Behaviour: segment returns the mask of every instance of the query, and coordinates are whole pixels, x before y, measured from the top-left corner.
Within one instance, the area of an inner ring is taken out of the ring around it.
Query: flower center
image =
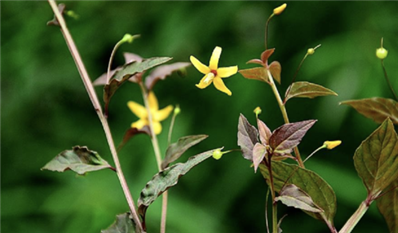
[[[211,70],[210,72],[214,74],[214,77],[217,76],[217,70]]]

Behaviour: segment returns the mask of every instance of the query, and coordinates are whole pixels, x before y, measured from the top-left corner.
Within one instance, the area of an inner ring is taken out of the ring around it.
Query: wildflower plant
[[[85,68],[62,15],[67,13],[62,4],[57,6],[54,0],[48,0],[56,17],[50,24],[59,26],[72,55],[94,108],[101,122],[113,160],[114,166],[101,157],[99,153],[84,146],[75,146],[70,150],[64,150],[42,168],[46,170],[62,172],[70,169],[80,175],[99,170],[110,169],[116,173],[128,205],[128,212],[117,215],[116,222],[102,233],[147,232],[146,214],[150,205],[161,196],[162,204],[160,231],[166,233],[166,221],[168,197],[168,189],[176,185],[180,178],[202,162],[211,157],[218,161],[225,154],[237,150],[251,163],[255,173],[259,171],[269,187],[270,200],[266,197],[268,203],[272,204],[272,233],[278,233],[283,229],[283,218],[278,217],[278,204],[299,209],[310,216],[325,223],[325,231],[345,233],[351,232],[370,206],[375,200],[391,232],[398,232],[398,181],[398,137],[394,127],[398,122],[398,100],[394,90],[389,81],[383,60],[387,58],[387,53],[382,44],[375,54],[380,59],[385,78],[395,99],[377,98],[344,101],[340,103],[351,106],[363,115],[375,121],[381,125],[367,138],[361,144],[355,152],[353,159],[356,170],[365,185],[367,197],[339,231],[333,222],[337,209],[336,196],[331,186],[319,175],[305,166],[305,162],[322,149],[337,149],[342,142],[338,140],[331,141],[327,140],[304,159],[300,153],[298,147],[305,136],[319,120],[313,119],[303,119],[297,122],[290,122],[286,106],[289,100],[295,98],[314,98],[324,96],[337,96],[335,92],[318,84],[295,80],[307,56],[313,55],[320,45],[308,49],[300,63],[285,94],[281,96],[276,83],[281,84],[282,76],[282,65],[277,61],[271,61],[270,57],[278,50],[268,47],[268,27],[271,19],[282,14],[287,9],[287,4],[276,7],[266,22],[265,35],[265,50],[261,54],[259,59],[251,59],[246,63],[257,67],[238,70],[238,65],[220,68],[218,64],[222,49],[218,46],[213,50],[208,67],[193,56],[189,58],[193,66],[204,75],[196,86],[200,89],[204,89],[213,83],[216,89],[231,96],[232,92],[224,84],[223,78],[231,77],[238,73],[246,79],[263,82],[270,86],[280,109],[284,124],[272,130],[260,119],[264,112],[258,107],[253,110],[257,121],[253,126],[243,113],[238,116],[237,143],[240,148],[223,151],[223,147],[212,149],[192,156],[184,162],[175,163],[186,151],[208,137],[204,134],[184,136],[171,144],[171,136],[175,121],[181,110],[178,105],[158,100],[154,92],[154,86],[160,80],[164,79],[174,72],[183,70],[191,64],[187,62],[179,62],[168,64],[170,57],[154,57],[145,59],[134,53],[125,53],[125,64],[111,71],[112,60],[118,48],[124,43],[131,43],[140,36],[127,34],[115,45],[108,63],[107,72],[92,82]],[[136,203],[129,188],[119,161],[118,151],[137,134],[145,134],[151,140],[157,164],[158,171],[143,188]],[[118,89],[127,84],[138,85],[142,93],[142,100],[130,100],[126,105],[137,118],[132,118],[132,124],[127,126],[123,140],[116,149],[107,119],[112,113],[108,111],[112,97]],[[168,147],[164,154],[160,150],[157,136],[166,130],[160,123],[171,115],[172,119],[168,135]],[[94,84],[103,86],[103,105],[94,91]],[[266,225],[269,233],[267,208],[266,208]]]

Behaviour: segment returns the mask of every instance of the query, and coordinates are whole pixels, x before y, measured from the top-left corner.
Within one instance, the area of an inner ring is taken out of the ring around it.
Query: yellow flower
[[[335,140],[337,141],[325,141],[324,143],[324,147],[325,147],[330,150],[340,145],[341,143],[341,141],[339,140]]]
[[[201,80],[199,84],[196,84],[197,88],[204,89],[212,83],[214,83],[215,88],[231,96],[232,94],[230,90],[226,87],[222,79],[222,78],[226,78],[236,74],[238,70],[238,66],[234,66],[222,68],[218,68],[218,64],[222,49],[222,48],[217,46],[213,51],[212,55],[210,59],[210,64],[207,66],[203,64],[197,59],[193,56],[190,56],[190,61],[199,71],[205,75]]]
[[[153,92],[148,93],[148,101],[153,123],[154,131],[156,135],[161,133],[162,129],[161,123],[159,122],[164,120],[169,116],[173,109],[173,108],[172,104],[160,110],[159,109],[157,98]],[[139,117],[139,120],[131,124],[131,127],[134,128],[141,129],[145,126],[149,126],[148,114],[147,109],[143,106],[133,101],[129,101],[127,104],[131,111],[138,117]]]

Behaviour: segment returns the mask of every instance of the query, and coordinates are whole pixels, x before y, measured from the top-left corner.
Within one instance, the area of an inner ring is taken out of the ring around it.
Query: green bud
[[[253,112],[257,115],[255,116],[258,117],[259,113],[260,115],[262,111],[260,107],[256,107]]]
[[[179,106],[178,104],[174,109],[174,115],[178,115],[181,111],[180,107]]]
[[[386,58],[388,54],[388,52],[385,48],[381,47],[382,48],[379,48],[376,50],[376,54],[377,58],[381,59],[382,60]]]
[[[314,54],[315,50],[314,48],[311,48],[307,50],[307,54],[311,55]]]
[[[222,156],[223,154],[220,149],[216,149],[218,150],[214,150],[213,153],[212,157],[217,160],[219,160]]]
[[[132,43],[134,39],[134,35],[133,37],[132,35],[127,33],[127,35],[126,33],[122,39],[123,43],[124,42]]]

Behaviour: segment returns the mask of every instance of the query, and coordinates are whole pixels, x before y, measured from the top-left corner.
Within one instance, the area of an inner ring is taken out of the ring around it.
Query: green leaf
[[[255,68],[246,69],[242,70],[239,70],[239,73],[244,77],[248,79],[252,79],[257,80],[264,82],[270,82],[267,80],[269,80],[266,68],[262,67],[257,67]]]
[[[104,230],[101,230],[101,233],[136,233],[135,228],[133,220],[130,218],[130,214],[128,213],[123,213],[125,214],[120,214],[116,216],[116,219],[114,223],[108,228]]]
[[[179,62],[168,65],[163,65],[156,68],[145,78],[145,84],[148,90],[152,90],[157,81],[162,80],[163,80],[168,76],[172,74],[173,72],[178,71],[187,67],[191,65],[191,63],[185,62]]]
[[[43,169],[52,171],[63,172],[67,170],[71,170],[79,174],[79,175],[83,175],[88,172],[100,170],[108,168],[114,170],[108,163],[108,162],[101,158],[97,152],[88,149],[87,147],[76,146],[71,150],[67,150],[62,152],[44,166],[41,170]]]
[[[193,135],[189,136],[181,137],[177,142],[170,145],[167,149],[165,158],[162,163],[161,165],[162,169],[166,168],[168,165],[178,159],[186,150],[202,141],[208,137],[208,135]]]
[[[374,98],[372,98],[357,100],[350,100],[341,102],[340,104],[345,104],[349,105],[354,108],[358,112],[366,117],[371,119],[378,123],[382,123],[388,116],[396,126],[398,123],[398,104],[395,100],[377,97]]]
[[[276,201],[280,201],[284,204],[288,206],[315,213],[319,213],[324,212],[322,209],[315,204],[310,196],[302,190],[293,184],[289,184],[291,185],[284,186],[280,192],[280,196],[276,197],[275,199]]]
[[[287,90],[285,95],[285,99],[284,102],[286,103],[288,99],[295,98],[315,98],[315,97],[331,95],[337,96],[337,93],[336,93],[329,89],[317,84],[306,82],[294,82]]]
[[[176,185],[180,177],[184,175],[194,167],[208,158],[212,156],[215,150],[210,150],[189,158],[187,162],[183,163],[178,163],[172,166],[168,167],[164,170],[158,173],[147,183],[145,187],[141,192],[140,197],[138,201],[138,211],[142,218],[145,224],[145,216],[147,209],[160,195],[171,187]],[[220,150],[223,148],[217,148]]]
[[[292,150],[295,147],[299,144],[306,133],[313,125],[317,120],[309,120],[293,123],[285,124],[275,130],[269,140],[269,145],[273,150],[275,154],[282,155],[289,154]]]
[[[303,168],[301,168],[296,165],[289,164],[282,162],[272,161],[272,169],[274,185],[277,192],[280,192],[285,185],[293,184],[295,185],[309,195],[312,199],[315,205],[325,212],[317,213],[305,212],[316,219],[324,220],[329,225],[333,226],[333,219],[336,212],[336,196],[329,184],[314,172]],[[269,177],[268,168],[262,164],[260,166],[260,170],[263,176],[269,185]]]
[[[392,233],[398,233],[398,180],[395,180],[387,190],[389,190],[388,192],[381,196],[377,199],[377,206],[379,210],[384,217],[386,221],[389,228],[389,232]],[[390,190],[390,187],[393,188]]]
[[[238,146],[240,146],[242,151],[243,157],[248,160],[252,161],[253,159],[253,149],[254,145],[258,142],[258,132],[256,128],[250,124],[243,114],[240,114],[238,128]]]
[[[371,198],[375,198],[388,186],[394,181],[398,179],[398,137],[394,129],[394,127],[390,119],[386,119],[369,137],[362,142],[355,152],[354,157],[354,161],[355,167],[365,186]]]

